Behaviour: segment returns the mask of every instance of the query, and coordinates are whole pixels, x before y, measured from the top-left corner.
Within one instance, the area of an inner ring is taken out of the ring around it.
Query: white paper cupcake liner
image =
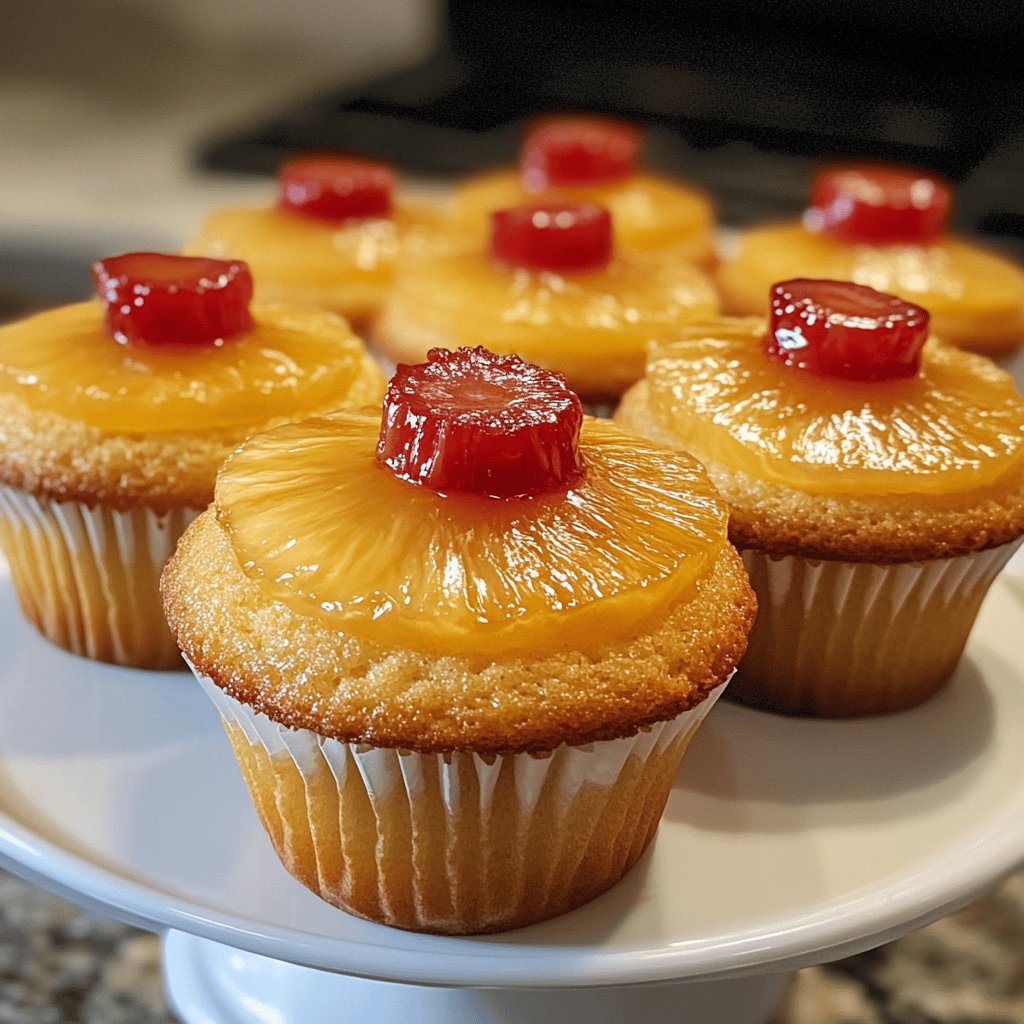
[[[557,915],[593,898],[620,878],[643,852],[656,828],[685,747],[724,687],[719,687],[697,707],[628,738],[560,748],[543,755],[483,756],[467,752],[427,754],[348,743],[279,725],[224,693],[211,680],[195,673],[222,717],[259,813],[284,865],[301,881],[331,903],[371,919],[411,929],[456,933],[494,931]]]
[[[99,504],[92,506],[76,501],[56,501],[0,485],[0,540],[6,552],[17,596],[26,617],[51,641],[76,654],[122,665],[146,668],[179,668],[181,657],[164,619],[158,586],[160,573],[185,528],[202,510],[182,507],[160,515],[144,507],[120,511]]]
[[[987,589],[1022,541],[1017,541],[987,550],[953,558],[887,565],[814,560],[793,556],[777,558],[749,548],[741,553],[760,606],[746,655],[729,690],[732,698],[779,711],[830,716],[854,716],[892,711],[914,706],[935,693],[953,674]]]

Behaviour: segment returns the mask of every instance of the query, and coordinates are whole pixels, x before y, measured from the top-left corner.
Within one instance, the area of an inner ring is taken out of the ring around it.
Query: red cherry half
[[[920,352],[928,336],[929,314],[925,309],[894,296],[846,281],[794,279],[775,284],[770,291],[770,328],[763,344],[768,355],[817,375],[850,380],[875,381],[909,377],[917,374],[920,364]]]
[[[828,168],[819,173],[812,188],[811,205],[805,217],[807,227],[849,242],[871,244],[924,243],[932,241],[943,232],[951,203],[951,191],[949,185],[936,176],[910,168],[880,165],[864,165]]]
[[[394,185],[394,173],[386,166],[372,161],[336,156],[323,155],[297,158],[285,164],[278,173],[279,206],[292,212],[330,222],[338,222],[358,218],[382,218],[390,215]]]
[[[605,208],[590,204],[552,203],[520,206],[492,212],[490,252],[495,259],[516,266],[560,272],[579,272],[595,270],[607,265],[613,253],[611,215]]]
[[[580,401],[561,376],[512,356],[499,356],[481,347],[455,350],[432,349],[425,364],[399,365],[385,396],[377,459],[399,478],[443,493],[469,493],[503,498],[532,496],[569,487],[582,471],[578,445],[583,415]]]
[[[635,171],[641,137],[638,129],[627,124],[595,118],[579,118],[547,122],[530,133],[526,139],[521,157],[521,175],[524,187],[529,191],[538,192],[553,187],[593,186],[616,183],[629,178]]]
[[[253,280],[247,264],[240,261],[147,252],[136,252],[99,260],[91,267],[97,294],[106,303],[105,330],[119,343],[158,346],[183,345],[217,345],[251,331],[254,324],[248,307],[253,293]]]

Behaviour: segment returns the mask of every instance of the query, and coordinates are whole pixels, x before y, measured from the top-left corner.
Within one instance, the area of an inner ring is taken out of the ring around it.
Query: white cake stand
[[[188,1024],[289,1024],[375,1020],[413,1024],[518,1024],[529,1022],[755,1024],[771,1012],[790,970],[873,947],[962,906],[1024,860],[1024,643],[1024,574],[1012,569],[994,586],[953,684],[923,708],[876,720],[837,722],[786,719],[723,703],[716,707],[688,753],[654,846],[623,882],[585,908],[539,926],[486,938],[450,938],[412,934],[358,920],[319,901],[280,867],[258,822],[212,707],[188,674],[145,674],[94,664],[51,647],[23,623],[0,563],[0,860],[17,873],[79,903],[164,934],[167,986],[173,1005]]]

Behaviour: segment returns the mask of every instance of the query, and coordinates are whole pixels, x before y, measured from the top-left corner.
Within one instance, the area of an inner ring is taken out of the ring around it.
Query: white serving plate
[[[655,843],[624,881],[593,903],[561,918],[520,931],[487,937],[450,938],[407,933],[353,918],[313,897],[279,865],[256,818],[215,713],[189,674],[134,672],[89,662],[52,647],[23,622],[0,562],[0,858],[23,876],[153,930],[174,929],[275,959],[370,978],[453,986],[577,986],[693,979],[782,970],[866,949],[960,906],[1024,860],[1024,779],[1020,754],[1024,725],[1024,579],[1020,557],[992,589],[953,683],[924,707],[879,719],[833,722],[783,718],[722,702],[715,708],[687,754]]]

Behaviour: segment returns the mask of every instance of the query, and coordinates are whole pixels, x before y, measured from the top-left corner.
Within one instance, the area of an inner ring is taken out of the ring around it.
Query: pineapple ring
[[[361,342],[341,319],[323,312],[253,305],[254,330],[219,347],[163,348],[118,344],[103,331],[103,305],[95,301],[60,307],[5,327],[0,332],[0,390],[16,394],[32,408],[61,415],[109,432],[144,433],[195,431],[241,426],[293,415],[307,409],[360,400],[350,393],[364,375],[367,359]]]
[[[375,217],[332,223],[273,207],[263,208],[232,207],[213,211],[207,217],[199,233],[186,247],[186,252],[207,255],[229,253],[245,259],[252,269],[257,295],[268,282],[302,289],[312,287],[330,289],[354,275],[365,282],[387,287],[391,280],[403,233],[421,225],[428,226],[434,221],[431,209],[401,204],[390,217]]]
[[[585,366],[634,357],[639,377],[645,343],[652,336],[676,328],[680,323],[714,316],[718,309],[717,297],[707,276],[694,267],[634,250],[615,254],[607,266],[581,274],[512,268],[492,259],[480,248],[454,247],[437,251],[427,247],[408,254],[397,275],[396,299],[421,325],[435,330],[459,345],[477,345],[482,337],[493,352],[517,354],[525,360],[549,366],[553,361],[575,360]]]
[[[215,506],[241,566],[276,599],[379,646],[458,654],[490,661],[495,656],[593,648],[609,637],[626,635],[666,611],[711,569],[726,542],[727,508],[696,460],[587,418],[580,443],[585,475],[571,490],[522,499],[495,499],[470,495],[444,495],[399,480],[375,461],[379,419],[369,414],[343,412],[250,437],[227,462],[218,479]]]
[[[472,178],[459,187],[452,203],[452,220],[462,227],[483,229],[492,211],[527,203],[563,201],[595,203],[610,210],[616,241],[631,248],[651,250],[678,249],[681,258],[703,263],[713,258],[713,210],[707,198],[698,191],[648,174],[638,173],[623,181],[602,185],[552,187],[541,192],[530,192],[524,188],[518,171],[498,171]]]
[[[960,238],[946,236],[928,244],[854,245],[830,236],[809,231],[797,222],[756,227],[744,233],[737,256],[718,270],[723,309],[732,314],[765,314],[769,290],[775,282],[795,277],[846,280],[897,296],[928,309],[934,335],[952,344],[988,354],[1017,348],[1024,336],[1024,271],[1007,260]]]
[[[1024,456],[1024,404],[1009,375],[984,358],[930,341],[923,350],[921,370],[917,377],[881,382],[835,380],[784,365],[762,353],[763,320],[729,320],[685,331],[682,340],[652,346],[647,365],[652,411],[686,448],[723,467],[814,494],[907,494],[940,495],[989,486]]]

